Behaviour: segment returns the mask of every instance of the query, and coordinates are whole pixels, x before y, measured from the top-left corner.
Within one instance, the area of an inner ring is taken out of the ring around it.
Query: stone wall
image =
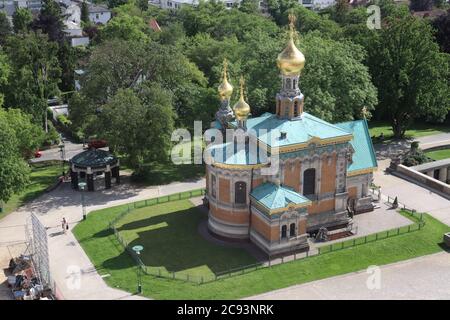
[[[432,177],[400,164],[396,166],[396,171],[393,171],[393,173],[402,176],[406,177],[413,181],[426,186],[440,193],[449,200],[450,198],[450,185],[435,179]]]

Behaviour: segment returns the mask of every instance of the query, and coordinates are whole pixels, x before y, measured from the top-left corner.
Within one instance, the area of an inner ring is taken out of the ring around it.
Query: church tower
[[[276,113],[278,117],[288,119],[300,119],[303,111],[304,97],[299,88],[299,77],[305,63],[305,58],[295,45],[294,41],[295,33],[295,16],[291,14],[289,16],[289,38],[288,43],[284,50],[278,55],[277,61],[277,65],[281,72],[282,88],[276,97]]]
[[[241,75],[240,82],[240,97],[238,101],[233,107],[234,112],[238,127],[246,131],[247,127],[246,128],[246,123],[251,111],[249,104],[244,100],[244,80],[242,76]]]
[[[218,90],[219,96],[221,101],[221,105],[220,109],[216,113],[216,118],[221,124],[223,131],[227,128],[228,124],[234,117],[233,111],[230,106],[230,99],[233,92],[233,86],[228,82],[227,75],[227,61],[225,58],[223,64],[222,79],[222,83],[219,85]]]

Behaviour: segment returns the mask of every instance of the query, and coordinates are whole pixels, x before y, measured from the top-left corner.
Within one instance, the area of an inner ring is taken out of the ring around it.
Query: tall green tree
[[[125,40],[138,41],[145,42],[149,41],[149,36],[144,32],[148,31],[148,27],[142,18],[137,16],[131,16],[127,14],[120,14],[109,21],[107,25],[102,29],[101,35],[102,39],[117,39],[117,38]]]
[[[16,33],[23,33],[28,32],[31,26],[33,19],[33,18],[32,14],[30,10],[26,8],[17,8],[12,17],[13,25],[15,34]]]
[[[432,24],[436,31],[436,40],[438,43],[442,51],[443,51],[450,54],[450,11],[448,11],[446,15],[439,16],[439,17],[434,20]]]
[[[107,104],[103,106],[100,118],[101,136],[107,139],[109,144],[118,152],[127,155],[130,165],[136,169],[146,161],[157,160],[167,156],[167,151],[170,141],[170,136],[173,129],[173,118],[174,114],[171,108],[171,101],[161,87],[157,86],[144,86],[139,94],[130,89],[120,89],[112,99]]]
[[[39,121],[43,119],[47,106],[47,99],[59,94],[58,84],[60,81],[61,71],[57,57],[58,51],[58,45],[48,40],[47,36],[40,33],[33,32],[9,37],[4,49],[10,62],[10,67],[11,71],[8,79],[8,83],[4,86],[5,102],[5,106],[12,108],[18,108],[32,115],[35,121]]]
[[[0,193],[0,202],[7,202],[13,194],[19,192],[25,188],[29,181],[29,168],[25,161],[21,158],[19,150],[19,140],[14,129],[6,116],[7,111],[0,108],[0,186],[1,184]]]
[[[8,57],[0,50],[0,89],[4,89],[8,81],[8,78],[10,74],[11,69],[8,61]],[[4,97],[4,93],[3,95],[4,90],[0,90],[0,109],[3,105]]]
[[[37,20],[35,24],[35,28],[41,29],[43,33],[47,34],[49,39],[52,41],[60,41],[63,39],[64,35],[63,31],[64,27],[62,14],[61,9],[59,5],[56,1],[52,0],[43,0],[43,4],[39,15]]]
[[[89,8],[87,2],[84,0],[83,1],[81,4],[81,9],[80,18],[83,23],[88,24],[90,22],[89,15]]]
[[[259,12],[259,1],[257,0],[243,0],[240,2],[239,9],[241,11],[247,13],[254,14],[258,14]]]
[[[363,106],[372,111],[377,103],[377,91],[371,80],[368,68],[364,65],[365,53],[363,48],[348,41],[338,41],[322,38],[317,34],[311,33],[301,39],[300,48],[304,48],[306,63],[300,79],[301,89],[305,96],[305,110],[325,120],[333,122],[359,119]]]
[[[6,38],[6,37],[10,35],[12,31],[11,25],[5,13],[6,12],[0,11],[0,45],[3,44]]]
[[[372,47],[368,50],[369,56],[368,60],[375,85],[377,86],[379,95],[379,104],[377,111],[385,114],[390,120],[395,137],[401,138],[416,118],[442,121],[448,113],[450,100],[449,79],[449,55],[439,52],[438,45],[434,42],[433,33],[430,25],[425,21],[412,17],[406,17],[401,19],[395,18],[389,18]]]

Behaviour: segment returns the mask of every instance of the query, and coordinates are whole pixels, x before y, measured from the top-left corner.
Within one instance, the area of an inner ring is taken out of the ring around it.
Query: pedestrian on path
[[[68,224],[64,216],[62,220],[62,226],[63,232],[65,235],[67,228],[68,230]]]

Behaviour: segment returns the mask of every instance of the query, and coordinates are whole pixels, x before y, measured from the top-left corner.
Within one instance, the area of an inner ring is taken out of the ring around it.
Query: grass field
[[[435,160],[440,160],[449,158],[450,160],[450,149],[442,149],[444,150],[439,150],[427,152],[425,154],[429,157]]]
[[[440,124],[421,123],[416,123],[411,127],[415,128],[406,131],[405,136],[411,138],[416,138],[424,136],[442,133],[446,133],[450,132],[450,125]],[[384,135],[385,140],[389,140],[393,138],[393,133],[391,125],[387,122],[383,121],[369,121],[369,131],[371,136],[379,137],[382,132]]]
[[[137,209],[123,218],[116,226],[122,237],[131,247],[138,244],[143,245],[145,249],[140,256],[144,264],[150,268],[161,268],[163,272],[170,272],[185,273],[190,275],[207,277],[226,270],[255,263],[255,259],[245,251],[241,249],[227,248],[213,244],[204,239],[197,231],[199,225],[202,219],[206,219],[206,214],[196,209],[189,200],[181,200]]]
[[[450,228],[424,213],[425,227],[421,230],[357,246],[267,268],[260,269],[253,272],[200,285],[174,280],[143,276],[142,283],[144,295],[157,299],[237,299],[293,285],[365,269],[371,265],[382,265],[441,251],[442,234],[450,230]],[[132,292],[136,292],[136,267],[131,257],[126,253],[108,228],[108,222],[121,213],[126,206],[120,206],[101,210],[91,213],[86,221],[79,223],[74,230],[74,234],[100,274],[111,274],[104,279],[110,286]],[[158,240],[152,235],[152,241],[159,241],[161,247],[147,243],[146,263],[164,264],[169,268],[199,268],[205,265],[211,265],[210,259],[221,259],[230,253],[217,253],[206,250],[207,246],[203,245],[198,248],[201,253],[192,258],[192,262],[180,266],[180,259],[190,259],[185,251],[187,245],[176,239],[181,225],[176,228],[164,225],[169,219],[154,212],[151,216],[161,220],[145,221],[140,218],[132,219],[140,223],[136,230],[142,227],[142,232],[130,232],[127,236],[131,239],[137,235],[142,238],[148,232],[158,226],[167,230],[165,237],[172,240],[163,246],[162,239]],[[191,245],[199,241],[196,235],[199,215],[189,208],[181,214],[187,214],[182,220],[185,224],[184,240],[192,242],[188,250],[197,250]],[[173,212],[183,211],[186,205],[170,202],[169,207],[179,206]],[[164,260],[157,261],[152,255],[159,257],[163,256]],[[192,215],[192,221],[188,221],[188,215]],[[173,229],[174,235],[168,232]],[[133,222],[129,219],[128,224]]]
[[[53,184],[58,176],[61,175],[61,164],[58,162],[49,162],[51,163],[33,164],[32,166],[32,170],[30,178],[30,183],[25,190],[18,194],[13,195],[9,201],[4,205],[3,213],[0,213],[0,219],[12,212],[25,203],[37,197],[43,193],[46,188]]]

